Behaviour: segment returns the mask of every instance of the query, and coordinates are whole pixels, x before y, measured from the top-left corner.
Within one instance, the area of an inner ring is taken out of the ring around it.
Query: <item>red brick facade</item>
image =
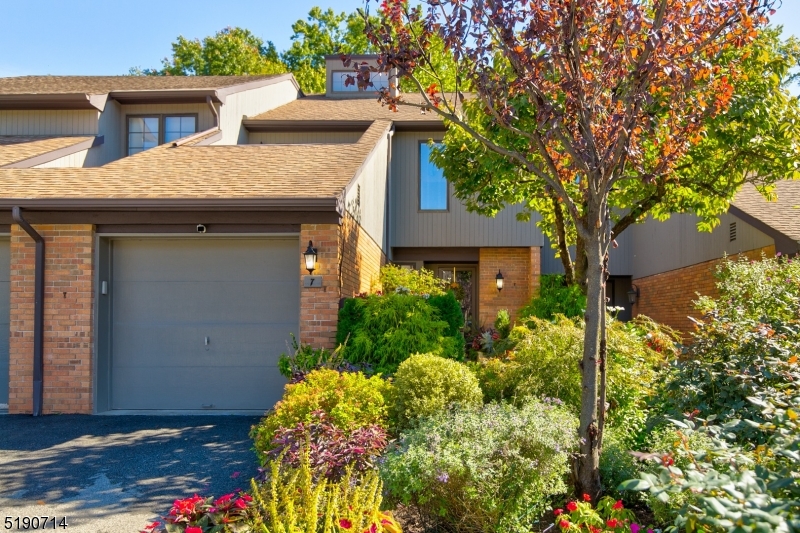
[[[508,309],[513,321],[520,308],[527,304],[538,291],[541,271],[540,247],[521,248],[481,248],[479,252],[478,298],[479,324],[485,326],[492,325],[499,310]],[[496,289],[496,276],[499,270],[504,278],[504,287],[502,291]]]
[[[93,406],[92,392],[94,229],[92,225],[38,225],[34,227],[45,239],[45,263],[43,413],[91,413]],[[32,401],[35,247],[33,240],[16,224],[11,229],[9,375],[9,413],[32,413]]]
[[[340,297],[351,297],[361,292],[368,292],[377,285],[380,268],[385,262],[385,257],[379,245],[372,240],[353,219],[347,216],[342,225],[330,224],[302,225],[300,240],[301,254],[306,248],[310,239],[318,250],[317,269],[313,274],[323,276],[322,287],[301,287],[300,322],[299,341],[317,347],[334,348]],[[301,278],[309,274],[304,266],[301,270]]]
[[[640,292],[639,298],[633,309],[634,316],[642,314],[681,332],[686,333],[693,330],[693,324],[688,316],[698,316],[692,302],[698,298],[697,294],[714,297],[718,295],[716,288],[714,275],[716,267],[721,260],[717,259],[646,277],[632,280]],[[742,253],[750,259],[760,259],[762,252],[768,257],[775,256],[775,246],[770,246]],[[733,259],[743,254],[728,256]]]

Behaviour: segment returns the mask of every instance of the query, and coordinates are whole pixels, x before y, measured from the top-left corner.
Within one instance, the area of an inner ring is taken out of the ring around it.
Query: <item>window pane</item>
[[[180,132],[180,123],[181,117],[165,117],[165,133],[176,133]]]
[[[147,132],[154,133],[157,137],[159,129],[159,121],[158,117],[143,117],[145,131]]]
[[[443,175],[443,171],[430,162],[431,147],[426,144],[420,144],[420,210],[447,210],[448,206],[448,189],[447,182]]]
[[[130,117],[128,120],[128,156],[139,152],[145,149],[152,148],[158,145],[159,137],[159,117]]]
[[[195,124],[196,122],[195,117],[191,116],[187,117],[172,116],[174,117],[165,117],[165,142],[170,142],[192,134],[196,132]]]
[[[134,132],[142,132],[144,127],[144,122],[142,118],[138,117],[129,118],[129,132],[133,133]]]
[[[196,132],[196,124],[195,126],[196,119],[192,115],[188,117],[181,117],[181,131],[190,134]]]
[[[130,133],[128,143],[129,148],[143,148],[143,134],[139,133]]]
[[[338,71],[332,73],[332,90],[335,92],[354,92],[359,90],[356,84],[345,86],[345,82],[348,75],[355,75],[355,72],[347,71]],[[377,91],[381,89],[389,87],[388,73],[384,72],[379,73],[371,73],[371,78],[370,80],[374,86],[369,88],[369,91]]]

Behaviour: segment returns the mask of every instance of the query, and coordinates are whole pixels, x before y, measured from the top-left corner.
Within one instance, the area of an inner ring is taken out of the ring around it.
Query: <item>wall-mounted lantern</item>
[[[503,290],[504,284],[504,278],[500,270],[498,270],[498,274],[496,276],[496,285],[498,292]]]
[[[313,247],[313,243],[310,239],[308,246],[306,250],[303,254],[305,262],[305,267],[308,271],[311,275],[315,269],[315,267],[317,260],[317,249]]]
[[[630,304],[636,304],[637,300],[639,299],[640,293],[638,286],[632,284],[632,288],[628,291],[627,290],[628,300]]]

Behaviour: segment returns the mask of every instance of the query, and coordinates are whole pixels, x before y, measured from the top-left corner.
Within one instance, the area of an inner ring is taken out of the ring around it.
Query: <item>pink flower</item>
[[[569,512],[573,512],[577,510],[577,506],[576,502],[570,501],[566,506],[566,507]]]
[[[350,520],[346,519],[340,519],[339,522],[340,527],[344,529],[351,529],[352,527],[352,523]]]
[[[203,533],[202,529],[203,528],[194,526],[191,526],[186,528],[185,533]]]
[[[214,505],[218,507],[230,502],[234,495],[233,493],[222,496],[214,501]]]
[[[240,474],[240,472],[236,471],[235,473],[234,471],[230,477],[233,479],[238,478]]]
[[[563,514],[563,509],[555,509],[553,512],[555,516],[559,516],[559,515]]]
[[[630,527],[631,531],[631,533],[639,533],[640,529],[641,531],[641,526],[635,523],[632,523]]]
[[[240,498],[235,501],[234,506],[237,508],[242,509],[246,509],[247,507],[247,502]]]

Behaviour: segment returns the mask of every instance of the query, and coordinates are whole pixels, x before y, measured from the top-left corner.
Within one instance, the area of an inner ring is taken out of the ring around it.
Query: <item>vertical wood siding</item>
[[[126,133],[122,124],[123,120],[121,106],[117,101],[109,100],[106,104],[105,108],[98,121],[99,134],[103,136],[104,140],[103,144],[90,150],[85,161],[84,166],[89,167],[97,167],[121,158],[125,156],[125,146],[124,139]]]
[[[197,123],[197,132],[206,130],[214,126],[214,117],[208,105],[204,103],[198,103],[196,104],[153,104],[123,105],[119,106],[120,109],[119,132],[122,148],[123,156],[127,155],[126,151],[127,141],[127,116],[136,115],[144,115],[151,114],[155,115],[166,114],[196,114],[198,118]]]
[[[360,172],[348,190],[344,200],[346,208],[353,218],[361,227],[384,251],[388,251],[388,244],[386,232],[386,197],[387,175],[387,161],[389,141],[387,136],[380,141],[360,170]]]
[[[45,163],[32,168],[62,168],[69,167],[73,168],[80,167],[84,167],[90,149],[86,149]]]
[[[392,159],[391,224],[391,242],[393,247],[492,247],[543,246],[543,236],[535,223],[540,219],[535,213],[529,222],[518,222],[515,215],[522,210],[521,206],[511,206],[500,212],[494,219],[468,212],[462,203],[452,195],[452,185],[450,185],[450,212],[425,213],[418,210],[419,181],[419,143],[431,139],[432,133],[399,132],[395,134]]]
[[[332,144],[343,143],[347,144],[356,143],[364,132],[250,132],[248,138],[248,144],[323,144]]]
[[[630,227],[616,239],[617,244],[617,248],[612,247],[609,251],[609,269],[610,275],[617,276],[627,276],[632,275],[632,239],[631,234],[632,228]],[[542,274],[563,274],[564,270],[560,258],[556,255],[557,251],[551,247],[551,241],[545,236],[542,251]],[[574,260],[575,247],[571,245],[570,252]]]
[[[297,99],[299,93],[292,81],[288,80],[274,84],[230,95],[226,99],[226,103],[219,108],[220,118],[220,124],[223,134],[222,139],[214,144],[223,145],[248,144],[248,132],[241,123],[244,118],[257,115],[285,104]]]
[[[646,222],[629,227],[626,232],[630,232],[632,255],[631,261],[633,278],[639,278],[680,268],[720,258],[726,253],[730,255],[775,245],[773,239],[733,215],[724,214],[720,217],[721,223],[710,233],[698,231],[696,225],[699,217],[682,213],[662,222],[649,218]],[[729,231],[731,222],[736,222],[737,235],[735,241],[730,241]]]
[[[0,135],[93,135],[98,133],[98,112],[91,110],[0,110]]]

